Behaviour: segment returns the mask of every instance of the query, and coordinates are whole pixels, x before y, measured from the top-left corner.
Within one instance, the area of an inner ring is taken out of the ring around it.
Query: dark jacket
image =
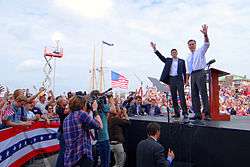
[[[156,142],[153,138],[150,137],[145,140],[141,141],[137,146],[136,157],[136,161],[137,167],[168,167],[169,165],[169,164],[165,157],[164,152],[164,148],[160,143]]]
[[[160,115],[161,113],[160,108],[157,106],[155,106],[154,115]],[[151,104],[147,104],[146,106],[145,104],[146,112],[149,116],[149,114],[150,110],[152,106]]]
[[[161,75],[160,80],[161,81],[166,84],[169,84],[170,71],[172,63],[172,58],[166,58],[157,50],[155,53],[159,58],[161,61],[165,63],[165,66],[164,67]],[[186,70],[185,61],[182,59],[178,58],[178,67],[177,72],[178,76],[182,77],[184,80],[185,82],[186,80]]]
[[[58,129],[58,132],[63,133],[63,124],[64,120],[68,115],[69,114],[64,114],[64,109],[62,107],[58,106],[56,108],[56,114],[58,114],[60,121],[60,125]]]
[[[119,141],[117,142],[121,143],[125,142],[124,135],[124,128],[125,128],[130,124],[129,120],[123,119],[117,117],[113,117],[109,119],[108,123],[109,129],[109,133],[110,141]]]
[[[137,108],[136,104],[134,104],[129,107],[129,112],[128,112],[130,116],[134,115],[138,115],[137,112]],[[144,105],[140,105],[139,110],[139,115],[144,115],[146,111],[146,106]]]

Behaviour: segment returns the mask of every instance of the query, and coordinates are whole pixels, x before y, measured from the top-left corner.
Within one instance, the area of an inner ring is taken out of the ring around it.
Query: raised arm
[[[98,121],[99,120],[96,120],[94,119],[85,112],[81,111],[80,113],[79,120],[81,121],[85,128],[90,129],[99,129],[101,127]]]
[[[166,58],[156,49],[156,44],[152,42],[150,42],[150,44],[154,51],[154,53],[158,56],[161,61],[165,63],[166,62]]]
[[[203,26],[202,24],[202,30],[199,30],[203,33],[204,37],[204,41],[205,43],[209,43],[209,39],[207,33],[208,27],[205,23]]]
[[[44,91],[45,91],[45,88],[42,87],[40,88],[38,93],[28,98],[28,102],[30,102],[35,99],[38,95]]]
[[[200,30],[204,36],[204,43],[202,47],[200,49],[202,55],[205,56],[205,54],[210,45],[209,40],[207,33],[208,27],[205,23],[203,26],[202,24],[202,29]]]

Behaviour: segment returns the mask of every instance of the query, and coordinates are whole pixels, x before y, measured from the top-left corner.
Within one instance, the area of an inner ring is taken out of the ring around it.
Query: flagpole
[[[93,57],[92,70],[91,85],[91,89],[94,90],[97,86],[96,77],[96,73],[95,58],[95,44],[94,42],[93,51]]]
[[[102,42],[101,49],[101,58],[100,62],[101,60],[100,65],[100,76],[99,81],[100,87],[99,88],[100,92],[102,92],[104,79],[103,72],[103,44]]]
[[[105,80],[104,76],[103,61],[103,54],[104,44],[110,46],[114,46],[114,45],[113,43],[109,43],[104,41],[102,41],[101,48],[101,55],[100,70],[100,75],[99,80],[100,84],[99,82],[100,86],[99,88],[100,92],[104,91],[102,90],[105,89]]]

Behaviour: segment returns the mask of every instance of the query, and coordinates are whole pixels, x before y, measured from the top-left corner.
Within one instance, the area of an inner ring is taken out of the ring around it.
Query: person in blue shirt
[[[190,52],[187,59],[188,74],[187,77],[186,85],[188,85],[188,79],[190,75],[191,77],[191,88],[192,106],[195,113],[194,117],[189,119],[200,120],[202,119],[201,112],[201,104],[200,95],[202,100],[203,108],[205,115],[205,120],[210,120],[210,112],[208,98],[206,82],[207,80],[206,73],[204,69],[206,68],[206,59],[205,54],[210,45],[207,33],[208,27],[207,25],[203,25],[201,31],[204,36],[204,43],[201,48],[197,49],[196,48],[196,41],[192,39],[188,40],[188,45]]]
[[[25,96],[21,95],[14,99],[14,100],[11,104],[11,109],[13,112],[14,113],[10,115],[5,118],[4,117],[4,121],[5,125],[13,127],[16,126],[20,125],[23,126],[28,126],[32,125],[32,121],[27,121],[27,114],[25,110],[24,111],[24,106],[27,102],[27,98]]]

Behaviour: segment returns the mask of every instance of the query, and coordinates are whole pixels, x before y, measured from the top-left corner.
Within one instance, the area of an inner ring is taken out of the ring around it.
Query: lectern
[[[228,75],[229,73],[213,68],[210,68],[209,73],[210,77],[209,91],[210,109],[211,116],[212,120],[219,121],[230,121],[230,115],[224,114],[220,114],[219,109],[220,104],[219,103],[219,92],[220,88],[219,85],[218,78],[222,76]]]

